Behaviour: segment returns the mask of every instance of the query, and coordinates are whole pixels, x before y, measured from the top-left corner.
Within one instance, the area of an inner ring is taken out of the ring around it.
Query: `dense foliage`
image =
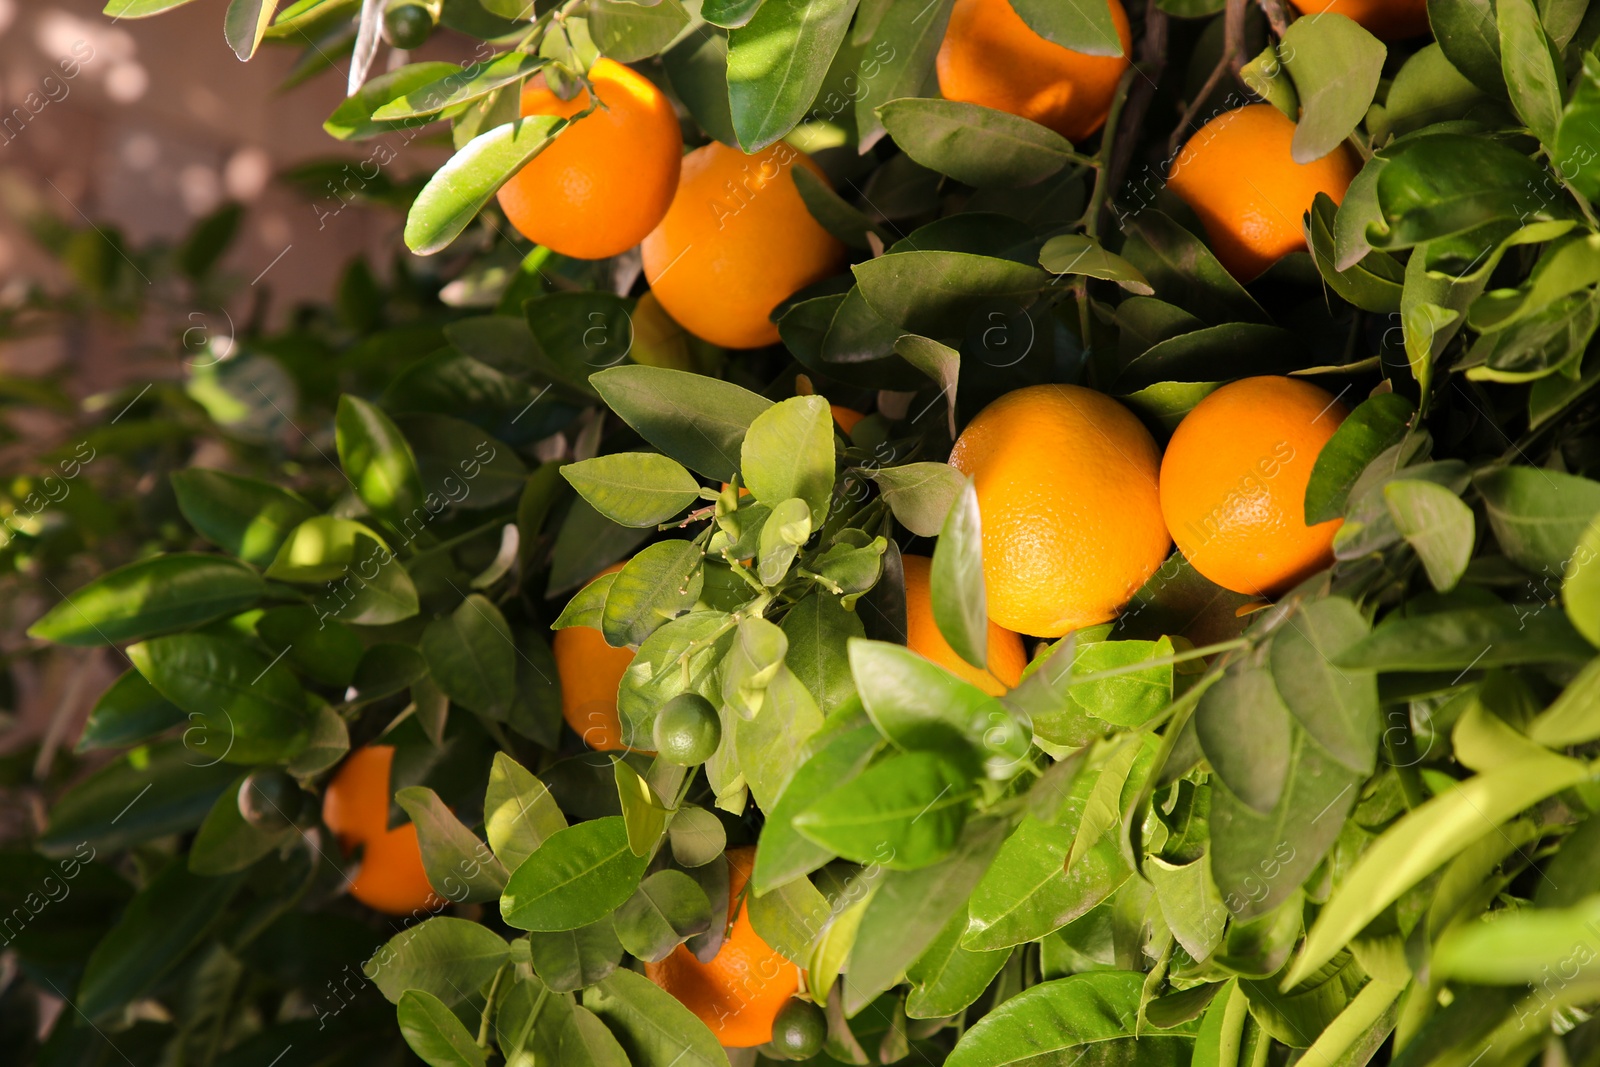
[[[926,88],[951,1],[760,0],[703,4],[446,0],[379,33],[380,2],[231,0],[226,39],[244,59],[266,38],[305,44],[303,71],[349,56],[353,94],[326,123],[331,135],[370,144],[371,175],[312,170],[299,177],[407,208],[406,244],[384,286],[355,264],[331,309],[305,309],[284,332],[244,329],[176,385],[106,403],[76,462],[171,475],[140,518],[55,512],[18,494],[7,557],[23,578],[97,566],[31,627],[40,643],[122,650],[128,670],[98,701],[80,746],[120,755],[55,799],[44,835],[0,861],[13,1007],[35,988],[69,1000],[38,1062],[231,1064],[400,1062],[692,1066],[728,1062],[709,1030],[630,963],[718,947],[729,875],[723,847],[757,845],[747,913],[828,1010],[824,1063],[1073,1064],[1590,1064],[1599,1062],[1600,804],[1592,763],[1600,736],[1600,495],[1590,343],[1600,319],[1599,12],[1583,0],[1430,0],[1435,39],[1383,43],[1342,16],[1296,18],[1274,1],[1154,0],[1133,12],[1134,56],[1104,131],[1080,147],[1010,114],[938,99]],[[1041,382],[1077,382],[1121,398],[1161,437],[1221,383],[1260,373],[1311,377],[1355,408],[1318,460],[1304,508],[1310,522],[1343,517],[1334,566],[1270,603],[1219,590],[1175,554],[1115,620],[1042,646],[1021,685],[995,698],[907,650],[901,554],[933,555],[933,608],[952,647],[981,662],[985,605],[976,493],[945,460],[959,427],[1001,393]],[[563,127],[511,120],[525,78],[579,79],[597,54],[637,65],[683,105],[689,143],[794,144],[811,153],[833,185],[795,175],[810,212],[852,251],[849,270],[798,294],[776,313],[782,345],[728,353],[682,334],[635,331],[638,257],[588,263],[529,248],[495,221],[493,192]],[[1341,205],[1321,197],[1305,221],[1310,246],[1243,286],[1210,253],[1193,213],[1164,186],[1174,146],[1246,88],[1294,117],[1308,159],[1349,142],[1365,164]],[[346,751],[379,739],[396,748],[393,787],[417,832],[437,907],[388,922],[343,896],[347,868],[314,802]],[[617,698],[626,742],[648,750],[659,709],[690,692],[717,708],[721,744],[701,766],[589,749],[564,723],[549,633],[575,625],[637,650]],[[418,62],[366,79],[381,38],[426,33],[433,22],[482,42],[469,66]],[[132,313],[118,261],[91,234],[49,233],[105,314]],[[1087,52],[1113,40],[1104,4],[1014,4],[1041,35]],[[179,251],[150,253],[182,288],[207,286],[232,216],[221,215]],[[444,121],[459,151],[423,184],[388,175],[397,147]],[[240,787],[281,771],[294,779],[279,820],[245,817]],[[111,15],[152,15],[175,0],[113,0]],[[843,435],[828,401],[872,412]],[[231,472],[189,463],[202,435]]]

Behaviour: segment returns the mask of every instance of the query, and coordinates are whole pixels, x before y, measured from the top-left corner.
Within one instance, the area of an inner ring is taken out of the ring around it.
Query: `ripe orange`
[[[855,427],[865,416],[863,412],[837,404],[830,404],[833,419],[847,437],[851,435]]]
[[[562,711],[564,720],[594,750],[626,750],[616,704],[620,682],[635,653],[628,647],[616,648],[608,645],[599,629],[578,626],[557,630],[551,642],[562,692]],[[601,575],[620,571],[626,562],[618,562],[602,571]]]
[[[1255,377],[1231,383],[1206,397],[1184,418],[1169,443],[1161,468],[1161,504],[1166,523],[1185,558],[1205,577],[1231,591],[1262,596],[1282,591],[1332,563],[1331,544],[1339,519],[1308,527],[1304,519],[1304,497],[1317,455],[1348,413],[1333,395],[1309,383],[1285,377]]]
[[[1320,191],[1339,203],[1361,165],[1346,144],[1311,164],[1296,164],[1290,153],[1296,125],[1270,104],[1251,104],[1218,116],[1192,136],[1178,156],[1170,175],[1170,189],[1194,210],[1203,223],[1217,258],[1235,277],[1248,282],[1285,255],[1307,248],[1302,221]]]
[[[1110,0],[1110,10],[1123,48],[1121,56],[1091,56],[1069,50],[1036,34],[1014,10],[1010,0],[956,0],[937,59],[937,75],[941,93],[946,99],[972,103],[1018,115],[1048,127],[1075,143],[1093,135],[1105,122],[1119,81],[1130,64],[1131,36],[1129,22],[1121,0]]]
[[[689,332],[725,348],[752,348],[777,343],[780,334],[768,316],[778,304],[798,290],[831,275],[843,264],[845,248],[808,213],[790,169],[798,165],[823,178],[820,168],[806,154],[781,141],[751,156],[714,141],[685,155],[677,193],[661,224],[642,241],[643,269],[652,290],[668,313]]]
[[[1345,15],[1361,25],[1377,37],[1387,40],[1397,40],[1425,34],[1431,30],[1425,0],[1290,0],[1300,12],[1308,15],[1329,12]]]
[[[404,915],[431,908],[439,901],[427,879],[414,824],[408,822],[392,830],[388,829],[388,812],[392,793],[390,781],[394,749],[390,745],[369,745],[350,755],[327,785],[323,800],[323,822],[334,832],[346,854],[361,846],[363,851],[360,869],[348,888],[353,897],[369,907],[389,914]]]
[[[931,596],[931,558],[906,554],[903,559],[907,617],[907,647],[991,695],[1000,696],[1019,682],[1027,661],[1022,641],[1017,634],[989,621],[987,646],[989,670],[983,671],[969,664],[946,642],[934,619]]]
[[[499,190],[498,200],[510,223],[528,239],[575,258],[598,259],[617,255],[637,245],[664,217],[677,186],[682,148],[681,130],[670,101],[649,80],[623,65],[602,57],[589,73],[604,106],[564,129],[548,147],[526,165]],[[589,106],[587,89],[571,100],[562,100],[546,87],[543,77],[535,77],[522,89],[521,114],[569,117]]]
[[[736,902],[739,908],[720,950],[709,963],[702,963],[682,944],[661,962],[645,965],[646,976],[685,1005],[710,1028],[724,1047],[743,1048],[765,1044],[772,1039],[774,1018],[798,989],[801,969],[769,946],[752,928],[745,904],[738,899],[753,866],[755,848],[746,847],[727,850],[730,879],[730,914]]]
[[[1158,487],[1159,450],[1149,432],[1129,410],[1103,394],[1073,385],[1040,385],[1009,392],[980,412],[958,437],[949,462],[975,480],[981,516],[983,564],[992,621],[1018,633],[1049,637],[1108,621],[1165,560],[1170,542],[1161,515]]]

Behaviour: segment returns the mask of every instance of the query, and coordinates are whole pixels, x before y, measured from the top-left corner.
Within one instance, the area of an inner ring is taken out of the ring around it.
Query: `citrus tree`
[[[329,186],[401,206],[422,323],[385,323],[385,300],[320,356],[336,392],[311,443],[325,476],[300,482],[191,465],[170,476],[183,534],[63,595],[29,631],[40,642],[116,649],[128,668],[96,704],[85,735],[125,752],[56,798],[43,836],[7,859],[8,941],[23,982],[65,1002],[39,1062],[747,1065],[758,1062],[1155,1065],[1595,1063],[1600,822],[1592,763],[1600,733],[1600,505],[1589,345],[1600,319],[1599,14],[1583,0],[1152,0],[1127,12],[1118,0],[731,0],[727,2],[230,0],[223,29],[242,60],[277,39],[348,75],[350,94],[325,126],[366,153]],[[380,50],[418,47],[439,27],[473,41],[467,63],[404,62],[369,78]],[[386,170],[415,137],[453,141],[450,161],[415,183]],[[109,15],[151,16],[174,0],[113,0]]]

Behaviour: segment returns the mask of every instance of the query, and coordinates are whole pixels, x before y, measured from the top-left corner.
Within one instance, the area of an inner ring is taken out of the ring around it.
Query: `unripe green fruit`
[[[778,1052],[792,1060],[804,1060],[814,1056],[822,1049],[827,1033],[826,1017],[820,1007],[810,1001],[796,997],[790,999],[780,1010],[774,1019],[771,1045]]]
[[[280,769],[257,770],[249,775],[239,790],[238,805],[241,815],[250,825],[263,830],[282,830],[294,825],[304,807],[306,795],[293,778]]]
[[[419,47],[429,39],[436,23],[435,15],[426,7],[418,3],[402,2],[389,5],[383,15],[383,37],[390,45],[398,49],[409,50]]]
[[[720,743],[721,725],[717,712],[705,699],[694,693],[681,693],[659,710],[653,729],[653,739],[658,755],[668,762],[686,766],[698,765],[711,758]]]

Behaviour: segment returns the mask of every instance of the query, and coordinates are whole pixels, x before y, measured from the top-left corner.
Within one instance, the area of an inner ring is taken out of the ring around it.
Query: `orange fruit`
[[[830,404],[833,419],[844,433],[846,437],[851,435],[855,427],[865,416],[863,412],[837,404]]]
[[[719,952],[709,963],[702,963],[682,944],[661,962],[644,964],[647,977],[686,1006],[711,1029],[723,1047],[744,1048],[765,1044],[772,1039],[774,1018],[799,988],[801,969],[771,947],[755,932],[740,895],[753,865],[755,848],[747,847],[727,850],[730,880],[730,914],[736,902],[739,908]]]
[[[1185,558],[1210,581],[1236,592],[1266,597],[1287,588],[1332,563],[1331,542],[1341,523],[1338,519],[1308,527],[1304,518],[1304,497],[1316,457],[1348,413],[1333,395],[1309,383],[1285,377],[1255,377],[1231,383],[1205,397],[1180,423],[1168,446],[1161,468],[1161,504],[1166,523]]]
[[[388,745],[370,745],[351,753],[327,785],[323,800],[323,822],[334,832],[346,854],[361,846],[363,851],[360,868],[348,888],[354,898],[373,909],[397,916],[432,910],[440,901],[426,878],[414,824],[408,822],[392,830],[388,829],[388,812],[392,793],[390,781],[394,748]]]
[[[1426,34],[1431,31],[1425,0],[1290,0],[1296,9],[1307,15],[1329,12],[1348,16],[1377,37],[1387,40],[1397,40]]]
[[[1101,393],[1073,385],[1039,385],[1010,392],[989,405],[968,424],[954,446],[949,463],[974,478],[981,516],[983,565],[991,620],[1010,630],[1042,637],[1057,637],[1077,628],[1106,622],[1163,563],[1170,543],[1161,514],[1158,486],[1160,453],[1148,430],[1127,408]]]
[[[660,225],[642,242],[643,270],[661,306],[683,327],[700,338],[727,348],[752,348],[777,343],[780,334],[769,316],[778,304],[798,290],[831,275],[843,264],[845,248],[808,213],[790,169],[800,165],[822,179],[822,171],[806,154],[781,141],[751,156],[715,141],[684,155],[677,193]]]
[[[1110,9],[1122,46],[1121,56],[1092,56],[1070,50],[1035,33],[1014,10],[1010,0],[956,0],[937,58],[936,68],[940,91],[946,99],[981,105],[1030,119],[1075,142],[1088,138],[1104,125],[1119,82],[1130,62],[1131,36],[1129,21],[1121,0],[1110,0]]]
[[[499,204],[513,226],[528,239],[569,257],[595,260],[617,255],[637,245],[665,216],[677,186],[682,148],[682,132],[670,101],[649,80],[623,65],[602,57],[588,72],[604,106],[564,129],[549,146],[514,175],[498,192]],[[530,79],[521,93],[520,114],[571,117],[589,105],[588,91],[582,89],[573,100],[560,100],[540,76]]]
[[[934,619],[931,595],[931,558],[906,554],[902,558],[906,599],[907,625],[907,647],[992,696],[1000,696],[1019,682],[1027,661],[1022,641],[1017,634],[989,621],[987,642],[988,671],[980,670],[968,663],[946,642]]]
[[[551,642],[561,688],[563,719],[594,750],[626,750],[617,704],[620,682],[635,653],[628,647],[614,648],[608,644],[599,630],[591,627],[575,626],[557,630]],[[625,560],[602,570],[598,576],[622,570]]]
[[[359,872],[348,888],[351,896],[374,910],[393,915],[407,915],[419,912],[431,912],[444,903],[443,898],[437,896],[429,883],[423,866],[415,825],[410,822],[366,842]]]
[[[1320,159],[1302,166],[1290,155],[1296,124],[1270,104],[1250,104],[1217,117],[1192,136],[1178,156],[1170,175],[1170,188],[1200,216],[1215,255],[1234,276],[1248,282],[1285,255],[1307,248],[1302,220],[1319,193],[1326,193],[1338,204],[1361,166],[1355,154],[1344,144]]]

